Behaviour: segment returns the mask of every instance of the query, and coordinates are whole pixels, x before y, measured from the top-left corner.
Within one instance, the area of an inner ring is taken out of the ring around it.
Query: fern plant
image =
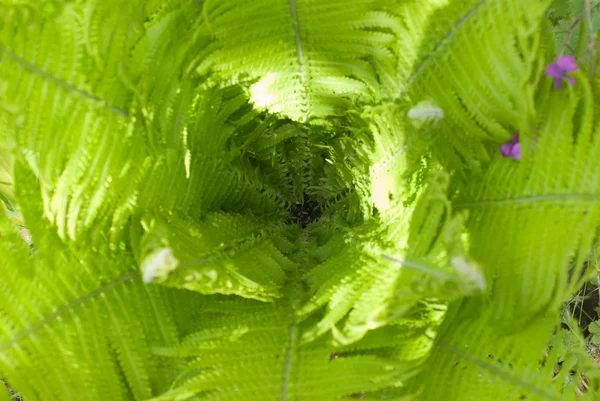
[[[593,15],[597,1],[569,2],[497,0],[210,1],[149,0],[0,0],[0,197],[6,213],[0,220],[0,376],[26,400],[331,400],[351,398],[401,400],[593,400],[600,388],[600,375],[584,357],[582,341],[561,347],[570,338],[561,328],[560,307],[587,277],[586,262],[596,247],[600,208],[599,38]],[[553,25],[572,17],[581,21],[577,48],[554,34]]]

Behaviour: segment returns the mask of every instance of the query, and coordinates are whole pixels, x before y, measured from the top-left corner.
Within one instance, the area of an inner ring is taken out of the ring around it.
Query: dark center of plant
[[[297,203],[292,209],[291,214],[292,219],[299,223],[301,226],[303,228],[317,220],[320,216],[321,212],[320,208],[316,202],[312,200],[307,200],[302,203]]]

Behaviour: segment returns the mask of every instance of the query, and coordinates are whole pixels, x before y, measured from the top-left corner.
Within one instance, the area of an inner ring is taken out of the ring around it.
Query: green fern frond
[[[518,305],[528,305],[527,312],[534,314],[548,308],[555,311],[568,293],[575,291],[578,280],[568,280],[568,269],[572,260],[579,270],[591,251],[597,219],[600,184],[595,177],[586,173],[598,170],[598,120],[593,114],[592,94],[586,81],[581,79],[581,90],[550,93],[544,108],[548,113],[539,131],[522,132],[522,161],[517,164],[496,156],[480,185],[473,185],[454,201],[455,207],[470,209],[472,222],[468,229],[472,237],[471,255],[487,266],[494,266],[494,270],[503,274],[487,271],[486,276],[495,278],[498,288],[512,288],[502,296],[510,302],[497,311],[499,321],[510,315],[514,325]],[[525,287],[520,288],[508,285],[514,273],[522,278]],[[493,230],[492,225],[502,221],[503,232]],[[577,107],[581,107],[581,118],[574,116]],[[502,245],[494,249],[493,244]],[[549,213],[553,219],[546,219]]]
[[[111,215],[115,241],[124,224],[136,208],[163,208],[193,211],[198,216],[216,207],[235,208],[243,205],[260,213],[271,210],[283,203],[294,203],[262,172],[250,172],[247,158],[228,154],[232,135],[244,136],[258,116],[247,107],[247,99],[237,88],[192,95],[199,82],[179,79],[188,46],[195,43],[193,37],[177,46],[175,62],[156,67],[152,57],[166,58],[172,42],[166,37],[160,39],[159,23],[185,33],[189,7],[149,8],[147,16],[152,22],[144,33],[137,7],[125,5],[117,21],[110,22],[102,16],[111,14],[112,6],[65,4],[59,18],[51,23],[41,33],[26,25],[18,35],[20,41],[0,41],[4,60],[1,64],[4,85],[2,94],[10,138],[33,169],[38,173],[45,201],[45,215],[55,223],[61,236],[76,239],[80,233],[101,222],[106,215]],[[143,75],[146,69],[159,68],[158,76]],[[148,64],[135,65],[136,58],[149,58]],[[39,54],[34,51],[38,44],[49,54]],[[46,110],[47,115],[32,115],[38,108]],[[110,46],[105,42],[112,40],[126,45]],[[133,57],[129,57],[127,48],[134,48]],[[69,70],[73,71],[72,76],[59,76]],[[240,123],[232,125],[232,117],[237,117]],[[15,32],[7,31],[4,36],[12,37]]]
[[[200,223],[194,223],[173,215],[168,221],[159,217],[143,218],[142,223],[145,232],[141,239],[140,263],[144,282],[158,282],[167,286],[192,290],[207,294],[217,293],[238,295],[261,300],[270,300],[279,296],[280,288],[286,280],[286,272],[294,268],[294,264],[279,251],[271,238],[281,234],[282,227],[263,220],[241,215],[214,214],[206,216]]]
[[[477,168],[490,158],[484,146],[486,142],[500,142],[508,139],[515,129],[530,127],[535,124],[534,104],[535,100],[535,90],[544,66],[539,62],[544,50],[540,38],[540,26],[549,1],[483,1],[475,0],[445,6],[432,2],[423,8],[431,10],[427,13],[405,4],[408,21],[418,29],[426,24],[432,28],[426,30],[431,37],[425,36],[421,47],[408,79],[407,94],[415,104],[430,98],[444,112],[444,118],[439,121],[433,144],[434,151],[443,162],[455,168],[462,165]]]
[[[132,135],[136,130],[133,124],[129,124],[128,117],[131,94],[114,82],[119,61],[126,57],[126,50],[114,46],[110,47],[112,62],[90,69],[93,65],[85,53],[84,22],[79,16],[80,9],[72,3],[64,3],[56,18],[41,29],[36,25],[4,25],[0,39],[3,112],[9,126],[7,132],[20,153],[19,157],[26,157],[42,183],[46,215],[57,224],[61,236],[75,237],[78,230],[89,225],[103,207],[102,199],[112,198],[112,203],[125,186],[117,179],[124,176],[134,182],[139,175],[144,158],[142,135]],[[127,43],[126,36],[129,24],[118,23],[120,16],[112,16],[114,31],[104,32],[105,37]],[[95,80],[87,81],[83,77],[92,73]],[[105,48],[105,60],[111,59]],[[97,82],[104,79],[104,85]]]
[[[452,381],[453,389],[443,394],[457,394],[451,399],[462,399],[477,395],[478,399],[516,399],[522,395],[535,400],[580,399],[575,385],[552,384],[553,366],[538,374],[539,365],[531,361],[540,361],[559,321],[559,311],[562,304],[579,285],[584,265],[594,245],[597,225],[600,218],[599,198],[600,182],[592,171],[599,171],[599,125],[594,109],[591,87],[580,74],[577,89],[547,92],[537,106],[544,111],[544,122],[538,131],[521,132],[522,157],[519,164],[496,155],[480,182],[459,188],[453,207],[470,210],[470,218],[466,225],[469,237],[469,252],[482,267],[490,284],[490,290],[485,302],[478,299],[469,299],[451,308],[431,361],[442,367],[426,379],[428,383]],[[423,399],[438,400],[442,393],[434,386],[428,386]],[[503,361],[497,363],[486,358],[487,353]],[[478,385],[461,384],[470,382],[482,383]],[[463,371],[453,361],[465,366]],[[456,381],[458,375],[466,380]],[[583,397],[594,397],[591,393]]]
[[[173,364],[157,360],[149,352],[150,344],[174,344],[178,337],[161,294],[165,291],[145,287],[127,259],[101,251],[68,249],[59,239],[51,234],[35,236],[37,252],[31,258],[27,247],[3,218],[2,237],[2,308],[0,312],[0,350],[3,359],[2,374],[25,397],[32,400],[83,399],[143,400],[162,390],[158,380]],[[53,264],[47,252],[60,255]]]
[[[223,82],[248,84],[251,99],[256,106],[301,122],[342,114],[356,101],[365,102],[376,100],[383,93],[392,94],[396,86],[395,75],[396,60],[392,47],[395,37],[390,33],[391,27],[398,22],[380,10],[375,1],[337,1],[321,2],[271,1],[263,0],[250,3],[235,0],[225,1],[206,1],[203,5],[204,29],[215,41],[196,57],[196,70],[201,74],[213,73]]]
[[[594,400],[600,377],[582,357],[582,340],[560,328],[559,309],[585,277],[586,262],[597,245],[600,216],[600,136],[598,79],[591,48],[577,47],[576,85],[556,90],[543,70],[556,59],[549,0],[305,1],[70,0],[64,1],[0,0],[0,199],[14,216],[0,215],[0,376],[28,400],[333,400],[359,398],[373,400]],[[521,159],[503,158],[497,148],[518,130]],[[21,238],[15,222],[25,225],[35,241],[35,250]],[[587,29],[579,43],[593,43],[594,33]]]
[[[332,232],[327,242],[316,252],[322,262],[306,273],[304,278],[310,284],[311,297],[298,314],[303,318],[327,305],[325,315],[314,328],[304,333],[302,341],[310,341],[328,331],[333,330],[334,338],[342,344],[352,343],[363,336],[368,331],[391,323],[409,311],[424,298],[448,299],[484,291],[487,285],[476,264],[467,260],[462,252],[459,238],[461,218],[444,221],[444,216],[449,214],[448,202],[444,197],[446,179],[434,180],[419,196],[417,202],[407,207],[397,206],[391,214],[399,217],[380,227],[366,225],[362,227],[364,231]]]
[[[295,311],[298,288],[288,287],[284,292],[286,296],[272,304],[264,304],[238,299],[216,297],[207,299],[200,320],[204,322],[202,330],[187,336],[178,347],[155,349],[157,354],[189,358],[189,363],[172,390],[155,400],[184,400],[194,396],[200,400],[254,400],[277,399],[319,400],[336,399],[403,386],[403,382],[415,374],[427,351],[429,341],[423,341],[425,328],[413,327],[386,328],[369,334],[361,341],[346,347],[334,346],[329,336],[308,344],[301,343],[302,332],[306,326],[295,319]]]
[[[232,87],[224,90],[210,90],[198,95],[187,103],[181,113],[184,123],[174,131],[173,145],[168,147],[152,160],[155,164],[145,177],[145,181],[135,195],[135,203],[122,212],[124,217],[133,210],[176,210],[198,218],[209,211],[221,208],[232,211],[249,209],[258,214],[274,212],[294,202],[291,179],[284,176],[278,168],[273,168],[271,163],[275,157],[272,153],[260,168],[256,168],[256,155],[252,151],[252,136],[265,137],[278,130],[280,124],[273,124],[248,108],[247,98],[239,88]],[[177,121],[170,118],[164,128],[173,128]]]

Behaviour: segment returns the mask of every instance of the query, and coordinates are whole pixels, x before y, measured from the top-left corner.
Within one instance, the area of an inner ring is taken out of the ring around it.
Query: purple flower
[[[571,55],[568,55],[557,58],[559,59],[555,62],[550,64],[546,69],[546,73],[552,78],[554,78],[554,81],[556,89],[561,89],[563,80],[565,77],[570,85],[575,85],[575,81],[573,77],[569,76],[565,76],[566,73],[571,72],[577,71],[578,68],[575,62],[575,58]]]
[[[500,151],[503,157],[512,157],[516,160],[520,160],[520,152],[519,133],[520,132],[516,131],[511,141],[502,145],[500,148]]]

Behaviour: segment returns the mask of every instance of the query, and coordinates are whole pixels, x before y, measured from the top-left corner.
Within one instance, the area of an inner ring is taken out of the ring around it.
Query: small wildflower
[[[520,132],[516,131],[511,141],[502,145],[500,148],[500,151],[503,157],[512,157],[516,160],[520,160],[520,152],[519,133]]]
[[[561,89],[563,80],[565,77],[570,85],[575,85],[575,81],[573,77],[569,76],[566,76],[566,73],[571,72],[577,71],[578,68],[575,62],[575,58],[571,55],[559,57],[557,61],[550,64],[546,69],[546,73],[552,78],[554,78],[555,88],[557,89]]]

